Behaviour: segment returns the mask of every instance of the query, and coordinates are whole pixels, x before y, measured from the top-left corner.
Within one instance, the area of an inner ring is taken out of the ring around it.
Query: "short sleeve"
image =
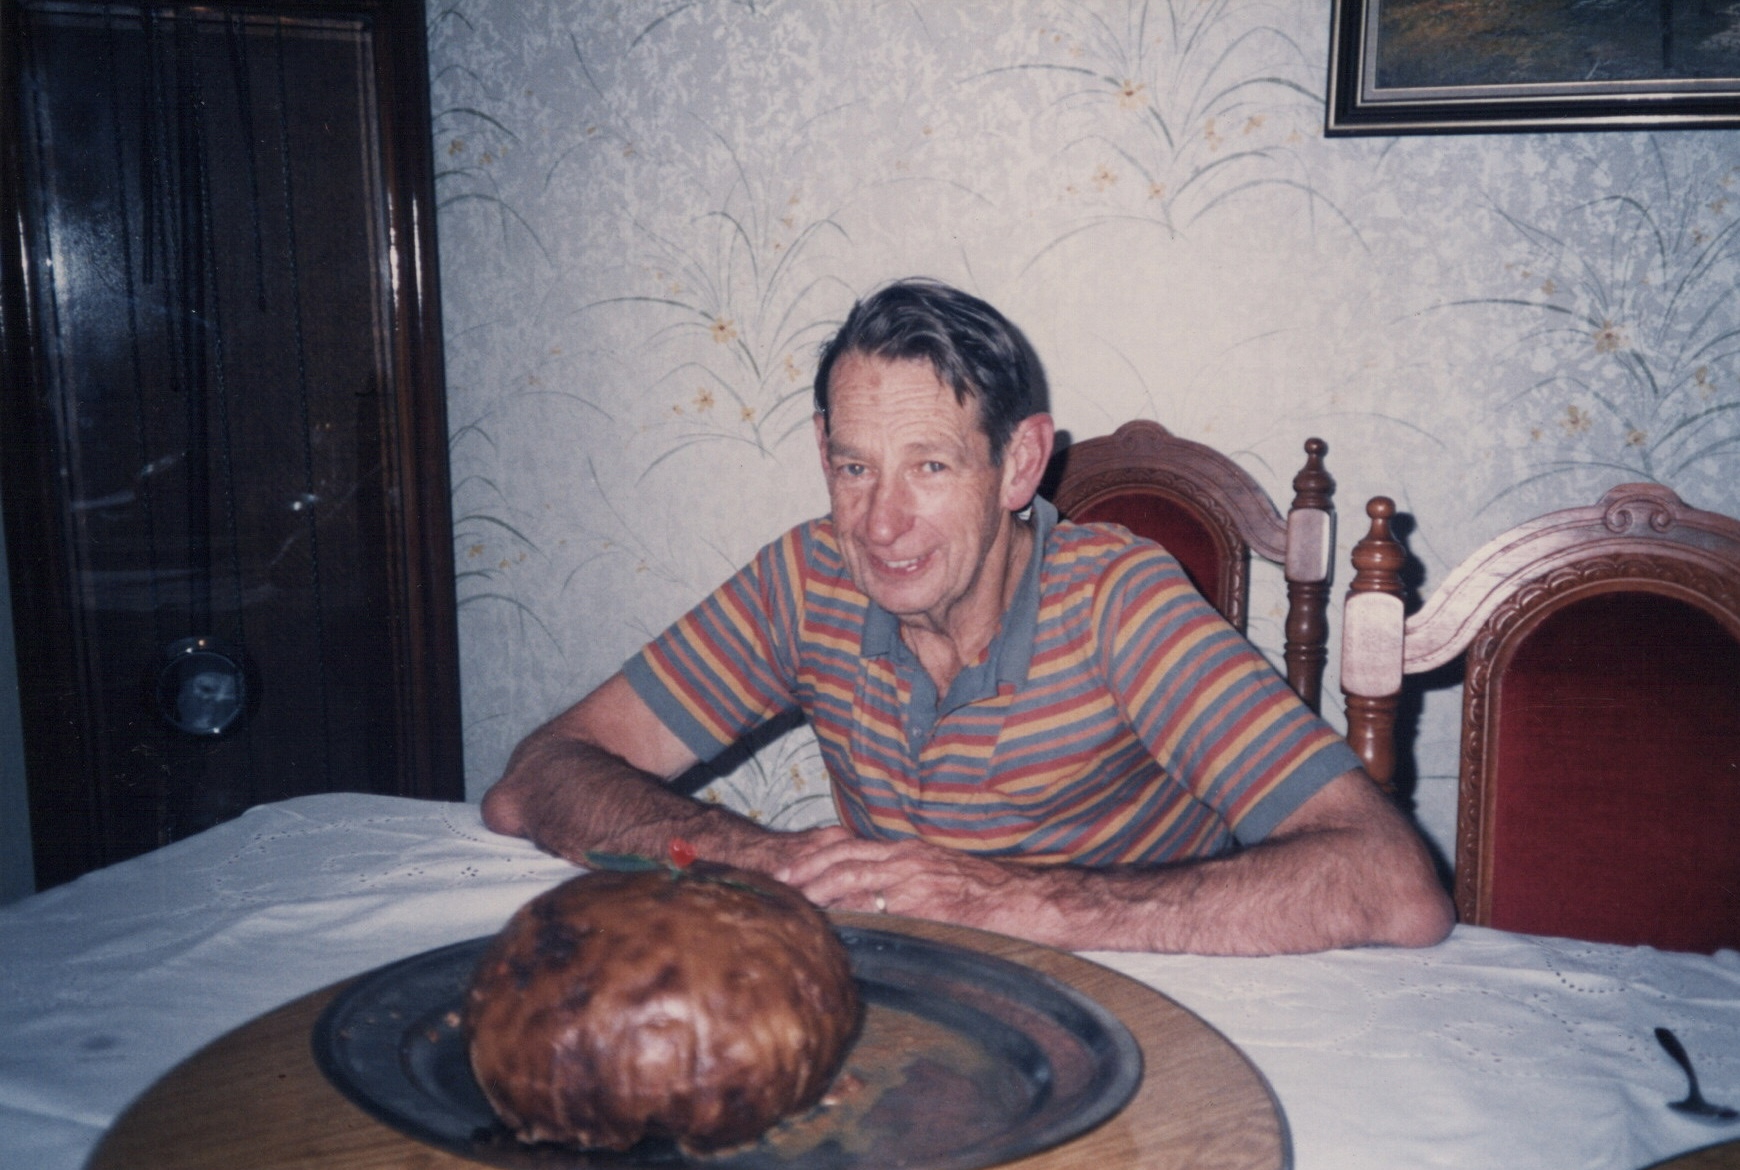
[[[1097,637],[1106,679],[1129,724],[1163,769],[1223,819],[1242,844],[1258,842],[1330,780],[1358,766],[1358,759],[1340,735],[1304,704],[1261,654],[1199,595],[1173,557],[1156,547],[1139,544],[1110,565],[1096,601]]]
[[[804,541],[801,530],[794,530],[762,550],[753,561],[624,664],[624,674],[635,691],[673,733],[703,761],[710,760],[755,727],[795,706],[796,661],[794,651]]]

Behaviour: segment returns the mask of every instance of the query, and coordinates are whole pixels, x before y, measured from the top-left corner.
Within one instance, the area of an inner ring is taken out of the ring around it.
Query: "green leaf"
[[[642,855],[605,852],[601,851],[586,851],[582,854],[586,863],[590,868],[624,872],[638,872],[669,868],[665,863]]]

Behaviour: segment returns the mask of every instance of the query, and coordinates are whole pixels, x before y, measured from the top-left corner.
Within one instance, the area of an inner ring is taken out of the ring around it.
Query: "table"
[[[400,957],[493,931],[526,899],[575,872],[566,864],[482,828],[474,805],[330,794],[264,806],[198,836],[0,909],[0,1145],[7,1167],[71,1170],[82,1165],[123,1110],[175,1066],[224,1034],[268,1013],[293,1033],[321,989]],[[1519,935],[1460,925],[1441,946],[1414,951],[1367,947],[1307,956],[1241,959],[1092,952],[1078,957],[1159,991],[1234,1042],[1268,1081],[1285,1115],[1295,1166],[1310,1170],[1417,1166],[1570,1165],[1635,1170],[1731,1136],[1664,1108],[1684,1092],[1684,1078],[1653,1042],[1655,1025],[1674,1027],[1697,1061],[1707,1097],[1740,1102],[1740,952],[1698,956]]]
[[[459,1156],[428,1149],[371,1119],[340,1096],[314,1063],[307,1037],[321,1011],[347,983],[303,997],[223,1036],[158,1082],[116,1122],[94,1153],[89,1170],[284,1170],[304,1166],[459,1168],[476,1164]],[[1279,1170],[1288,1162],[1287,1131],[1266,1082],[1237,1050],[1198,1018],[1144,985],[1098,964],[1012,938],[906,919],[850,914],[837,916],[845,924],[915,935],[1025,963],[1086,992],[1120,1016],[1142,1046],[1146,1076],[1135,1097],[1119,1114],[1076,1141],[1020,1160],[1021,1170],[1064,1170],[1079,1166],[1191,1166]]]

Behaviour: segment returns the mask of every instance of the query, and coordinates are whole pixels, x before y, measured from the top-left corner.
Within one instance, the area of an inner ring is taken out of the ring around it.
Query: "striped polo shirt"
[[[1260,840],[1330,779],[1359,765],[1345,741],[1302,703],[1262,656],[1203,600],[1169,553],[1115,525],[1064,523],[1042,498],[1033,505],[1036,550],[999,632],[980,661],[963,669],[943,697],[900,637],[898,621],[853,585],[826,517],[793,528],[625,665],[626,678],[669,729],[705,761],[758,725],[794,707],[801,708],[818,738],[841,822],[860,836],[890,840],[915,837],[962,850],[1034,861],[1102,866],[1210,856]]]

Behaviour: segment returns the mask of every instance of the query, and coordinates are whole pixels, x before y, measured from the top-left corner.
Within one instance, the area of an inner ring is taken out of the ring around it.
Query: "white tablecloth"
[[[1095,953],[1086,956],[1148,983],[1197,1013],[1243,1049],[1268,1078],[1283,1106],[1300,1170],[1419,1167],[1636,1167],[1740,1133],[1740,1125],[1714,1130],[1664,1108],[1684,1093],[1685,1080],[1652,1038],[1655,1025],[1674,1027],[1697,1061],[1708,1097],[1740,1103],[1740,953],[1697,956],[1458,928],[1446,943],[1428,950],[1357,949],[1302,957],[1235,959]],[[0,1166],[74,1170],[117,1114],[155,1079],[216,1036],[275,1006],[340,979],[434,946],[495,931],[521,902],[576,871],[524,844],[483,830],[475,806],[336,794],[267,805],[199,836],[0,909]]]

